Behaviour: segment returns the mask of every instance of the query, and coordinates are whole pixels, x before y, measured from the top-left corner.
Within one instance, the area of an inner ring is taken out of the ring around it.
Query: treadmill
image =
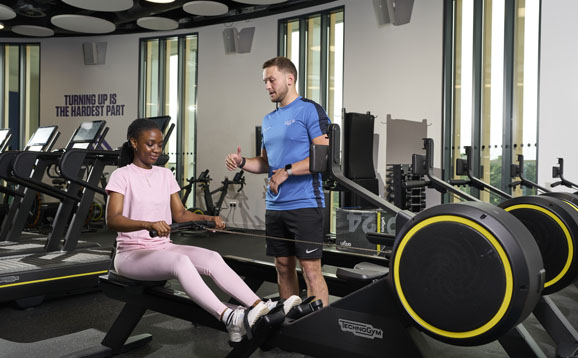
[[[70,185],[65,192],[45,183],[39,186],[35,186],[34,182],[41,182],[44,174],[50,166],[57,164],[63,152],[56,152],[46,153],[40,158],[41,153],[29,151],[23,152],[10,152],[0,156],[0,177],[19,185],[23,190],[23,197],[18,201],[14,201],[11,208],[12,214],[4,220],[0,237],[6,239],[0,247],[0,257],[20,254],[37,253],[59,250],[71,215],[80,201],[78,197],[65,194],[80,191],[79,185]],[[35,202],[39,192],[59,199],[58,209],[52,225],[52,230],[47,237],[35,238],[22,241],[21,236],[28,220],[28,214]],[[106,133],[105,121],[83,122],[77,129],[66,146],[64,152],[77,148],[91,149],[99,145]],[[98,244],[90,242],[75,242],[82,247],[98,246]],[[29,159],[25,167],[21,164],[15,165],[16,161],[25,162],[20,157]],[[81,204],[90,207],[92,202],[86,198]],[[76,248],[69,245],[66,249],[70,250]],[[72,234],[80,236],[80,231]],[[76,217],[84,222],[84,218]],[[15,175],[18,170],[19,176]]]
[[[13,196],[14,192],[11,190],[6,191],[2,189],[8,189],[1,185],[0,186],[0,193],[5,194],[0,204],[0,222],[4,217],[8,209],[8,196]],[[0,129],[0,153],[4,152],[8,146],[9,142],[12,137],[11,129]]]
[[[16,180],[27,180],[27,185],[33,189],[51,191],[51,195],[61,196],[63,201],[77,201],[77,207],[71,223],[66,231],[64,240],[59,250],[23,255],[13,255],[0,258],[0,302],[14,301],[19,306],[24,308],[40,304],[46,296],[84,292],[98,289],[98,275],[108,272],[111,262],[111,248],[96,247],[79,249],[75,248],[79,238],[79,233],[84,221],[77,218],[86,216],[90,206],[81,204],[92,201],[95,191],[103,193],[104,189],[97,187],[105,166],[117,165],[119,152],[115,151],[99,151],[84,149],[73,149],[64,153],[57,162],[62,176],[71,183],[69,187],[85,187],[80,194],[76,191],[63,191],[59,194],[55,192],[60,190],[44,183],[33,175],[26,178],[27,172],[32,167],[40,165],[46,161],[54,160],[55,153],[37,153],[21,152],[14,160],[13,174]],[[86,180],[77,174],[86,166],[90,167]],[[46,246],[50,246],[50,239]]]
[[[0,190],[5,196],[3,206],[4,215],[2,217],[2,224],[0,227],[0,247],[7,245],[12,245],[15,243],[7,240],[7,235],[13,221],[17,213],[23,196],[25,188],[19,185],[14,189],[0,184]],[[44,126],[38,128],[32,136],[22,151],[38,151],[43,152],[50,151],[54,145],[60,134],[57,126]],[[9,152],[1,151],[0,156],[0,162],[6,164],[11,160],[7,159],[20,151],[11,151]],[[0,179],[4,179],[6,182],[14,184],[11,180],[11,175],[5,176],[0,175]],[[9,205],[6,195],[14,197],[12,201]],[[2,144],[4,148],[8,145],[8,141]],[[38,236],[38,234],[31,233],[30,236]]]

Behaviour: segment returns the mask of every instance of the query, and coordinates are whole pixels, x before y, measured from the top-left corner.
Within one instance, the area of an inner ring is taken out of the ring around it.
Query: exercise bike
[[[240,188],[236,191],[238,192],[242,191],[245,184],[244,170],[242,170],[236,173],[232,180],[230,180],[226,177],[222,182],[222,186],[216,189],[211,191],[210,186],[210,182],[212,179],[209,175],[209,170],[207,169],[200,174],[197,178],[193,177],[187,180],[188,184],[181,189],[184,193],[182,200],[184,205],[185,204],[192,190],[194,184],[199,183],[205,200],[205,210],[199,207],[189,208],[188,211],[201,215],[219,216],[222,206],[230,185],[240,185]],[[220,193],[217,201],[213,202],[213,194]]]

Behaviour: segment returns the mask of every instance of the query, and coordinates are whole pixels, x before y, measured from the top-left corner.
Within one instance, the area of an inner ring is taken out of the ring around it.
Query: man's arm
[[[230,170],[236,170],[238,167],[248,172],[258,174],[264,173],[268,173],[269,169],[267,154],[265,149],[263,148],[260,155],[252,158],[246,158],[241,155],[241,150],[239,146],[236,153],[232,153],[227,156],[226,161],[226,167]]]
[[[293,163],[291,163],[292,167],[291,168],[291,175],[304,175],[311,174],[309,170],[309,156],[303,160]],[[329,140],[327,134],[322,135],[317,137],[312,140],[312,143],[318,145],[329,145]]]
[[[270,180],[269,185],[270,185],[270,189],[275,195],[278,191],[278,187],[289,177],[289,173],[284,168],[280,168],[282,169],[275,170],[273,175]],[[308,157],[300,161],[291,164],[291,175],[304,175],[311,174],[309,170],[309,155]],[[329,145],[329,140],[327,134],[323,134],[315,138],[312,141],[313,144],[322,145]]]

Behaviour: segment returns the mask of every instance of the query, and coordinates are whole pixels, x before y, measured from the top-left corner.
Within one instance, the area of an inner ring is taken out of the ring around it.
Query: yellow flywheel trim
[[[530,204],[519,204],[503,209],[509,212],[514,210],[521,209],[525,209],[536,210],[541,212],[545,214],[551,218],[559,225],[563,232],[567,241],[568,253],[565,264],[560,272],[553,278],[545,283],[543,287],[548,287],[556,283],[564,277],[570,268],[573,258],[573,253],[574,251],[572,237],[567,227],[560,219],[560,218],[550,211],[542,207],[536,205]]]
[[[502,318],[508,310],[513,294],[513,275],[510,262],[504,250],[496,238],[486,229],[474,221],[462,217],[451,215],[441,215],[426,219],[413,227],[402,239],[398,248],[394,263],[394,272],[395,286],[399,297],[405,309],[416,322],[426,329],[438,335],[456,339],[464,339],[478,336],[492,329]],[[488,322],[477,328],[469,331],[459,332],[449,331],[438,328],[427,322],[416,313],[412,308],[404,295],[400,280],[400,272],[399,268],[402,255],[407,244],[418,231],[432,224],[439,223],[446,223],[453,222],[462,224],[467,226],[478,232],[488,240],[498,253],[504,269],[506,282],[504,297],[502,303],[494,316]]]

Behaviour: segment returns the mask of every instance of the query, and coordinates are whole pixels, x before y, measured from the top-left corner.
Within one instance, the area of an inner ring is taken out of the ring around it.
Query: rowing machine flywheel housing
[[[435,206],[416,215],[403,226],[397,235],[390,263],[390,280],[403,309],[416,326],[427,334],[439,340],[456,345],[481,345],[495,340],[522,321],[530,314],[539,298],[544,285],[544,272],[542,260],[537,244],[526,227],[511,214],[493,205],[479,202],[466,202]]]
[[[578,279],[578,249],[577,245],[578,235],[578,211],[574,205],[567,201],[556,197],[543,195],[512,198],[498,205],[513,215],[525,225],[532,234],[540,250],[546,272],[545,286],[542,294],[551,294],[564,288]]]

